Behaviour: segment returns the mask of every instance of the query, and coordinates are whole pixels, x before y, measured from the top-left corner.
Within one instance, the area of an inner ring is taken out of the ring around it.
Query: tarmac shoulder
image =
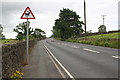
[[[31,54],[29,56],[29,65],[24,67],[23,71],[24,75],[23,78],[62,78],[59,72],[50,58],[48,54],[45,49],[43,44],[42,41],[39,41],[34,47]]]

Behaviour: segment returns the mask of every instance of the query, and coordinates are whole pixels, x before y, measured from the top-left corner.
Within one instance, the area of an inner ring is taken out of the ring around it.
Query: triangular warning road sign
[[[21,19],[35,19],[35,17],[32,12],[30,8],[28,7],[27,7],[21,17]]]

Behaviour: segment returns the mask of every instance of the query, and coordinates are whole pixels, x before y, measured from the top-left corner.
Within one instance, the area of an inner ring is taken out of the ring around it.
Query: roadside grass
[[[118,40],[103,40],[95,39],[93,40],[83,40],[79,41],[79,43],[88,44],[90,45],[101,46],[114,48],[118,48]]]
[[[98,38],[107,39],[120,39],[120,32],[118,32],[116,33],[104,34],[99,35],[91,36],[86,37],[86,38],[96,38],[95,39],[97,38],[98,40]],[[82,36],[82,38],[79,39],[81,39],[85,38],[84,36],[83,38]]]
[[[57,40],[63,40],[60,38],[53,38]]]
[[[10,39],[6,39],[4,40],[0,40],[0,44],[9,44],[16,43],[20,40]]]
[[[118,33],[104,34],[92,36],[89,36],[85,38],[86,37],[76,38],[70,38],[66,40],[66,41],[79,43],[93,45],[97,46],[101,46],[115,48],[119,48],[120,50],[120,42],[118,41],[120,38],[120,32]]]

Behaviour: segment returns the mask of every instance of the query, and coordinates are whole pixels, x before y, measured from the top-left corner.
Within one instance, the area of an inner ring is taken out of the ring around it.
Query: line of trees
[[[72,36],[78,35],[84,32],[83,28],[82,30],[82,25],[84,25],[83,21],[80,21],[80,17],[81,18],[78,14],[77,16],[77,13],[72,10],[63,8],[64,9],[60,10],[59,17],[59,19],[57,19],[56,18],[55,23],[53,27],[53,31],[52,29],[53,35],[52,36],[56,38],[67,39],[71,37]]]
[[[5,39],[5,35],[1,32],[3,32],[3,28],[1,24],[0,25],[0,39]]]
[[[53,27],[53,31],[52,29],[53,35],[50,37],[65,39],[67,39],[73,36],[76,36],[84,32],[83,28],[82,30],[82,25],[84,25],[83,21],[80,21],[80,17],[81,18],[78,14],[77,16],[77,13],[72,10],[63,8],[64,9],[60,10],[59,17],[59,19],[57,19],[56,18],[55,23]],[[98,27],[98,32],[106,32],[106,26],[104,25],[100,25],[100,27]],[[88,31],[91,33],[92,33],[92,30]]]
[[[21,40],[25,40],[26,39],[27,29],[27,22],[23,22],[24,23],[21,23],[14,28],[13,31],[17,33],[16,39]],[[34,28],[29,27],[29,39],[40,38],[42,39],[47,37],[46,36],[45,34],[47,34],[42,30],[38,28],[32,29]],[[30,26],[30,22],[28,22],[29,24],[28,25]]]

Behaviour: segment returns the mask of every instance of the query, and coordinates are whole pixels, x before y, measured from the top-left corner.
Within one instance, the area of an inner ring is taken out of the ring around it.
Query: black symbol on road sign
[[[30,11],[27,11],[25,14],[26,17],[28,17],[30,13]]]

